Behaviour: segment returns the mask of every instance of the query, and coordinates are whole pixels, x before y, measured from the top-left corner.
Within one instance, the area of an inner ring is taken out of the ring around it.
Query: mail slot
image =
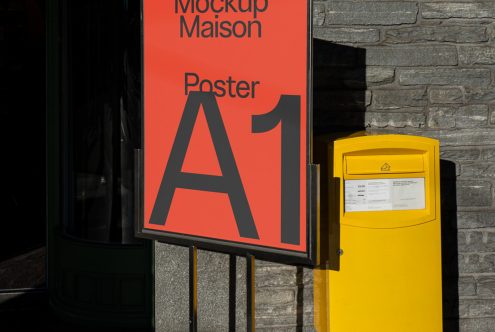
[[[439,142],[433,139],[402,135],[374,135],[325,141],[327,157],[328,176],[321,190],[326,190],[326,204],[335,208],[326,215],[329,225],[321,232],[320,237],[328,236],[327,246],[319,249],[331,251],[325,255],[329,261],[315,269],[315,320],[318,331],[344,332],[353,331],[387,332],[442,331],[442,295],[441,272]],[[339,243],[337,248],[332,242]]]

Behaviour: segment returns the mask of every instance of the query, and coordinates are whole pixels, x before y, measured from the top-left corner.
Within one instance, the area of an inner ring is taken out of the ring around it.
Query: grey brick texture
[[[421,12],[421,16],[426,19],[440,19],[461,18],[470,19],[491,18],[495,17],[495,3],[489,1],[485,2],[477,1],[473,1],[469,3],[458,1],[459,2],[451,1],[444,3],[426,3],[422,4]]]
[[[339,1],[328,1],[326,4],[326,10],[325,25],[394,25],[415,23],[417,21],[418,5],[414,2],[387,2]]]
[[[418,85],[440,85],[444,86],[453,85],[468,85],[474,87],[485,87],[490,85],[492,80],[490,69],[478,68],[473,69],[469,68],[441,68],[432,67],[428,68],[399,69],[399,85],[409,86]]]

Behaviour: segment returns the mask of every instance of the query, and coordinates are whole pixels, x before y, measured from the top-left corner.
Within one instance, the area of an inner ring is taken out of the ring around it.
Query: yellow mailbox
[[[327,165],[330,170],[327,186],[322,186],[329,206],[335,206],[336,227],[330,220],[320,237],[331,237],[326,248],[330,262],[322,262],[319,269],[315,269],[315,321],[318,331],[345,332],[442,332],[441,238],[440,207],[439,142],[428,138],[400,135],[378,135],[349,138],[326,142],[326,154],[330,164],[333,155],[333,165]],[[337,240],[338,248],[332,247],[332,238]],[[332,219],[331,210],[327,218]]]

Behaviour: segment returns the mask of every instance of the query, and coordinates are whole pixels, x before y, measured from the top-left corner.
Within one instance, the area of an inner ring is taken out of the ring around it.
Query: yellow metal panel
[[[441,300],[442,296],[441,281],[440,232],[439,221],[433,221],[419,226],[395,229],[366,229],[344,225],[341,230],[342,234],[341,245],[343,252],[340,263],[340,271],[329,271],[329,289],[330,331],[360,332],[364,331],[391,332],[440,332],[442,328]]]
[[[315,270],[315,321],[318,331],[345,332],[398,332],[438,332],[442,331],[442,300],[441,267],[439,148],[438,141],[426,138],[396,135],[383,135],[352,138],[329,142],[328,153],[333,152],[333,178],[328,182],[335,184],[337,190],[332,190],[332,184],[328,185],[327,202],[339,201],[332,205],[339,211],[327,213],[329,227],[325,230],[330,238],[339,242],[339,256],[332,252],[325,254],[332,259]],[[424,179],[425,199],[424,209],[344,212],[345,180],[409,178]],[[382,170],[384,162],[396,170]],[[337,250],[328,244],[328,251]]]

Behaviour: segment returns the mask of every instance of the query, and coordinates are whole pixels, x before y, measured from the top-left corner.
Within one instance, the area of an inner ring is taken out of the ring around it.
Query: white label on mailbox
[[[396,178],[392,179],[378,179],[356,180],[345,180],[345,212],[372,211],[407,210],[417,210],[425,208],[425,189],[424,178]]]

